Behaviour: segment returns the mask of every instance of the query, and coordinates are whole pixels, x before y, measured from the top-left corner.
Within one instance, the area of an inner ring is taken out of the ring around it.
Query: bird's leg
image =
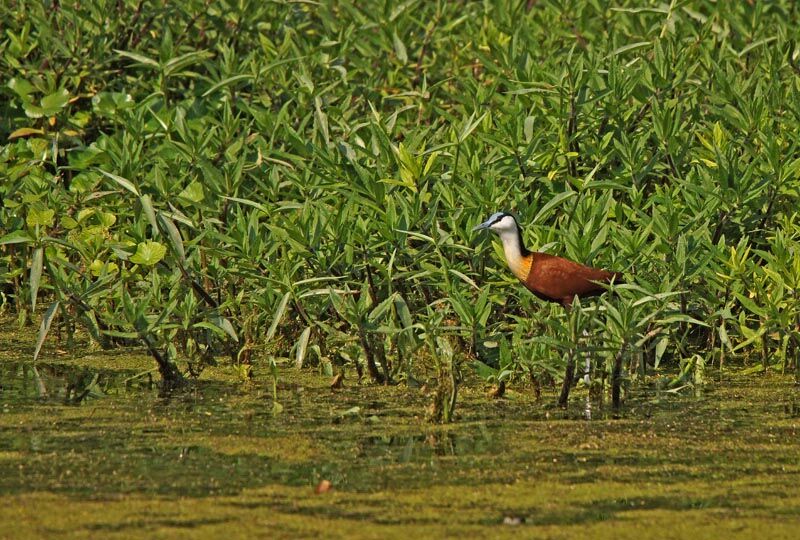
[[[567,407],[568,399],[573,378],[574,378],[575,367],[574,354],[574,349],[570,349],[568,353],[567,361],[564,379],[561,392],[558,403],[560,407],[565,408]]]
[[[585,362],[584,379],[584,383],[587,389],[587,394],[585,404],[584,415],[586,420],[591,420],[592,414],[591,394],[590,383],[591,359],[590,353],[587,348],[584,354]],[[585,338],[588,338],[588,332],[584,329],[582,333]]]
[[[564,379],[561,392],[558,403],[560,407],[567,408],[569,395],[575,372],[575,360],[574,358],[578,343],[577,337],[575,333],[572,333],[572,342],[573,346],[569,349],[568,353]],[[570,314],[573,300],[573,297],[567,297],[563,299],[562,304],[566,311]],[[573,320],[571,316],[569,320]]]

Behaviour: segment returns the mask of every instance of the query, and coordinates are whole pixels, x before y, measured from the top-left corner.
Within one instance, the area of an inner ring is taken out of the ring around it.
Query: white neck
[[[504,253],[507,263],[509,267],[517,278],[524,281],[530,269],[530,264],[523,258],[522,249],[518,232],[515,230],[504,230],[498,233],[498,234],[503,245]]]

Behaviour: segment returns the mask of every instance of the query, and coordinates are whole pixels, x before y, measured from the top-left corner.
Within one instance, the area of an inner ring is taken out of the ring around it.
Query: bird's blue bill
[[[482,230],[490,227],[497,220],[505,215],[503,212],[497,212],[491,216],[484,222],[476,226],[473,230],[474,231]]]

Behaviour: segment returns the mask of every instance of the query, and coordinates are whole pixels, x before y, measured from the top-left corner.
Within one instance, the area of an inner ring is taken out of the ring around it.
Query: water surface
[[[68,355],[53,351],[35,367],[27,362],[29,343],[4,338],[0,365],[0,538],[182,538],[292,538],[301,537],[350,538],[428,537],[513,538],[797,538],[800,533],[800,394],[790,378],[774,373],[744,376],[731,372],[715,376],[700,397],[656,391],[655,384],[630,396],[619,418],[595,403],[593,421],[583,421],[580,390],[566,413],[554,407],[555,391],[536,402],[527,387],[511,388],[506,399],[490,400],[479,382],[473,382],[461,392],[455,424],[435,427],[424,420],[429,396],[419,388],[362,386],[348,379],[343,390],[331,391],[328,380],[311,371],[284,370],[278,392],[283,411],[274,415],[269,377],[256,366],[253,382],[240,382],[233,367],[211,368],[185,390],[167,397],[159,396],[150,360],[138,351]],[[333,486],[326,493],[314,493],[323,479]]]

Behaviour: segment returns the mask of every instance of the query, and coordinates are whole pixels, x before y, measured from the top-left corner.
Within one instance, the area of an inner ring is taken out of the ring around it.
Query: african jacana
[[[623,277],[621,273],[588,267],[564,258],[540,252],[531,252],[525,248],[520,229],[515,218],[506,212],[498,212],[472,230],[489,229],[500,237],[507,263],[513,273],[534,295],[543,300],[559,303],[568,309],[576,297],[584,298],[601,294],[606,290],[605,284],[612,282],[620,283]],[[574,373],[574,361],[570,355],[558,405],[566,406]]]

